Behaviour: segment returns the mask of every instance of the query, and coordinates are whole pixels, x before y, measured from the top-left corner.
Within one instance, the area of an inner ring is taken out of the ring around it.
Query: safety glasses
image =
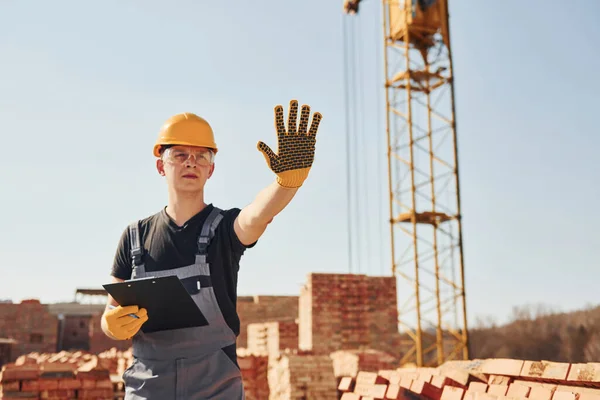
[[[210,166],[214,161],[214,156],[213,152],[207,149],[196,149],[176,147],[172,147],[165,150],[162,157],[164,161],[175,164],[183,164],[193,157],[194,161],[197,165],[204,166]]]

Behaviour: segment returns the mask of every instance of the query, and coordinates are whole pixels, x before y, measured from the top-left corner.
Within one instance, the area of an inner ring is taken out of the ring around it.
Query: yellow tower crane
[[[392,272],[398,279],[399,328],[402,336],[402,364],[415,364],[419,366],[435,366],[452,359],[469,359],[468,335],[465,297],[463,251],[454,94],[454,81],[447,0],[382,0],[383,33],[389,202]],[[347,14],[358,14],[361,0],[345,0],[344,9]]]

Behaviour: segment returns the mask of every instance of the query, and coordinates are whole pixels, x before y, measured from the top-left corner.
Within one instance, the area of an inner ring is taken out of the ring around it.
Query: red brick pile
[[[107,367],[112,375],[116,375],[120,378],[124,372],[133,362],[133,358],[131,348],[127,350],[123,351],[116,348],[112,348],[98,354],[98,358],[102,360],[103,365]]]
[[[83,353],[74,355],[59,353],[57,354],[33,354],[19,357],[15,362],[4,365],[0,373],[0,398],[5,400],[24,399],[46,399],[50,400],[77,399],[114,399],[114,388],[109,369],[105,366],[100,358],[93,356],[87,357]]]
[[[237,352],[238,362],[242,375],[247,400],[267,400],[269,396],[268,369],[268,357],[265,355],[258,355],[246,349],[237,348]]]
[[[488,359],[482,360],[448,362],[437,368],[402,368],[372,372],[361,371],[355,376],[349,376],[342,378],[338,386],[338,395],[341,400],[372,400],[377,399],[394,400],[422,399],[437,400],[494,400],[517,399],[546,400],[600,400],[600,363],[573,364],[542,361],[529,361],[506,359]]]
[[[253,323],[248,325],[248,349],[253,352],[259,354],[270,354],[275,355],[284,350],[289,349],[298,349],[298,324],[294,321],[275,321],[277,322]]]
[[[337,400],[336,382],[333,371],[332,359],[327,355],[314,355],[297,352],[285,351],[276,356],[270,356],[268,378],[270,390],[269,400],[293,400],[300,399],[323,400]]]
[[[306,285],[301,289],[299,315],[299,349],[309,350],[317,354],[328,354],[335,351],[348,349],[369,348],[381,350],[398,357],[399,341],[396,294],[396,279],[392,277],[373,277],[365,275],[347,274],[331,274],[313,273],[308,276]]]

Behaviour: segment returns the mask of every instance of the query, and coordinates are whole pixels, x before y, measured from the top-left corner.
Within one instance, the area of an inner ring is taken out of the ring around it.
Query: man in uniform
[[[307,177],[313,162],[317,130],[322,117],[320,113],[315,113],[309,128],[310,106],[302,106],[298,123],[298,101],[291,100],[286,131],[282,105],[275,106],[275,124],[278,142],[277,154],[261,141],[256,145],[276,177],[247,207],[224,210],[205,202],[204,185],[214,172],[217,149],[212,129],[206,120],[192,113],[177,114],[165,122],[154,148],[157,172],[166,178],[168,190],[168,204],[158,213],[129,225],[120,238],[112,270],[112,282],[149,277],[177,275],[210,323],[206,326],[145,333],[139,328],[148,320],[147,310],[134,305],[122,307],[110,296],[102,318],[102,328],[106,335],[116,340],[132,339],[133,363],[123,374],[127,399],[241,400],[245,398],[241,374],[236,358],[236,344],[240,323],[236,308],[239,262],[245,251],[256,243],[274,217],[287,206]]]

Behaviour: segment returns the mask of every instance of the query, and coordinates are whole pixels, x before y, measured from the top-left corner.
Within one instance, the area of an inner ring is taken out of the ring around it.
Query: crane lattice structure
[[[452,359],[468,359],[468,335],[464,283],[463,253],[454,92],[454,81],[447,0],[382,0],[387,141],[388,155],[388,177],[392,272],[398,279],[399,328],[402,335],[402,364],[414,363],[418,366],[435,366]],[[360,0],[346,0],[344,10],[349,14],[358,13]]]

